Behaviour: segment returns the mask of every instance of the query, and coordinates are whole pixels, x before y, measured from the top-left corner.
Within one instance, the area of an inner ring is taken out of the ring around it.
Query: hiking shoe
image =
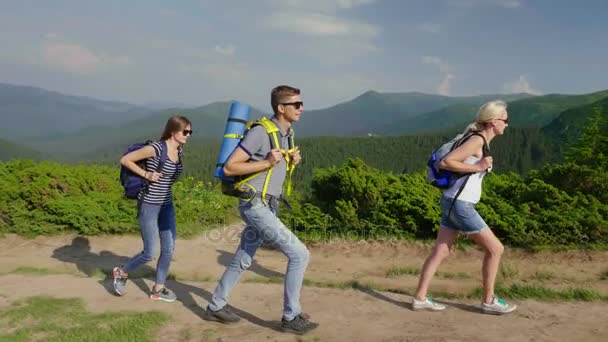
[[[416,311],[419,310],[423,310],[440,311],[444,310],[448,307],[442,304],[441,304],[434,301],[433,300],[431,296],[426,296],[425,300],[423,301],[417,300],[415,297],[412,302],[412,309]]]
[[[224,307],[217,311],[214,311],[207,307],[203,319],[210,321],[214,321],[224,323],[237,323],[241,318],[229,310],[225,305]]]
[[[128,277],[128,276],[123,274],[122,268],[121,266],[117,266],[113,268],[113,289],[116,294],[120,296],[123,296],[127,291],[126,284]]]
[[[152,300],[168,302],[174,302],[176,299],[176,295],[165,287],[164,286],[158,291],[154,291],[153,287],[151,292],[150,297]]]
[[[296,334],[301,335],[318,327],[320,324],[312,322],[306,318],[302,314],[298,314],[295,318],[291,320],[286,320],[283,316],[281,323],[281,327],[284,332],[288,332]]]
[[[495,296],[490,304],[486,304],[485,302],[482,302],[481,309],[483,313],[499,315],[506,314],[512,312],[517,308],[517,304],[509,304],[505,301]]]

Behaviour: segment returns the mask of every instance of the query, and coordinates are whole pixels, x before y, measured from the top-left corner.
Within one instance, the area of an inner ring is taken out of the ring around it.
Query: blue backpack
[[[148,181],[133,172],[127,168],[121,165],[120,172],[120,182],[124,189],[125,196],[130,199],[137,199],[140,191],[147,187]],[[164,164],[167,159],[167,148],[166,143],[163,139],[161,142],[161,151],[160,160],[156,172],[161,172]],[[129,153],[140,149],[153,143],[153,141],[149,140],[144,143],[135,143],[129,146],[123,156]],[[145,170],[145,165],[147,158],[138,162],[136,164]]]
[[[465,175],[438,168],[439,163],[451,152],[461,145],[471,137],[476,135],[482,137],[484,142],[483,151],[484,158],[490,151],[484,136],[478,132],[472,132],[465,134],[460,134],[434,151],[432,153],[427,163],[427,181],[434,186],[441,189],[447,189],[454,185],[457,180]],[[463,188],[465,183],[464,183],[460,190]]]

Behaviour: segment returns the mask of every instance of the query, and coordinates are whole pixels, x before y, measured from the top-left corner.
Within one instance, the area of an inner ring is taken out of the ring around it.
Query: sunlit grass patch
[[[608,296],[591,289],[580,288],[558,289],[553,289],[541,286],[537,286],[513,284],[507,287],[498,286],[495,291],[498,296],[514,299],[532,299],[544,301],[595,301],[608,300]],[[477,288],[468,295],[469,297],[480,298],[483,292],[481,288]]]
[[[0,341],[25,341],[34,340],[57,341],[152,341],[154,332],[169,318],[166,314],[154,311],[141,313],[129,312],[117,312],[93,314],[86,310],[82,300],[77,298],[61,299],[40,296],[27,299],[16,303],[0,312]]]

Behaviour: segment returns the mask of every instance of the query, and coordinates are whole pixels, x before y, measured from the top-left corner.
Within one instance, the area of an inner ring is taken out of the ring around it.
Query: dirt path
[[[15,236],[0,238],[0,309],[19,299],[39,295],[82,298],[92,312],[120,310],[148,311],[159,310],[170,314],[174,320],[159,331],[158,340],[263,341],[296,341],[302,338],[278,331],[282,305],[282,286],[266,280],[282,276],[286,262],[281,254],[271,250],[260,250],[256,262],[233,293],[231,303],[243,320],[237,325],[229,326],[203,321],[200,316],[238,241],[238,227],[231,227],[225,230],[191,240],[179,240],[172,269],[177,279],[167,284],[178,295],[179,301],[172,304],[151,302],[146,295],[150,280],[136,279],[130,283],[129,293],[124,297],[116,297],[108,292],[108,282],[99,277],[100,269],[108,269],[137,252],[141,244],[138,237],[42,237],[30,240]],[[605,302],[590,302],[549,303],[527,300],[518,302],[520,309],[511,315],[499,317],[481,314],[474,308],[478,301],[440,300],[451,306],[443,313],[412,312],[409,308],[410,296],[372,290],[340,289],[305,286],[302,295],[302,306],[321,326],[303,338],[307,341],[588,341],[606,341],[608,336],[608,307]],[[311,246],[312,260],[305,278],[321,283],[332,284],[355,280],[410,292],[415,288],[416,275],[399,275],[387,278],[387,272],[396,267],[411,269],[419,268],[430,247],[420,244],[419,243],[336,243]],[[573,286],[589,288],[608,294],[608,282],[600,277],[607,269],[608,254],[603,252],[526,253],[509,251],[504,258],[509,272],[502,275],[505,281],[512,280],[554,288]],[[480,251],[469,249],[456,252],[440,270],[444,274],[433,282],[433,290],[454,293],[466,293],[479,285]],[[29,274],[55,272],[59,274]]]

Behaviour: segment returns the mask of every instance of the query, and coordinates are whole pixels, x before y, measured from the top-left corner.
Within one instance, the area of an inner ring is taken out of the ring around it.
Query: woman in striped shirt
[[[148,181],[146,186],[142,187],[138,196],[138,219],[144,246],[142,251],[129,260],[125,265],[115,267],[113,271],[114,280],[113,284],[115,292],[122,297],[126,292],[126,284],[128,273],[153,259],[157,252],[158,239],[160,241],[160,254],[157,265],[156,274],[156,280],[150,295],[150,299],[171,302],[176,300],[175,294],[164,286],[167,277],[174,248],[176,228],[174,207],[171,188],[183,169],[181,160],[182,152],[182,146],[186,144],[192,133],[192,126],[190,120],[182,116],[173,116],[168,121],[160,140],[128,154],[120,160],[121,164]],[[146,160],[143,168],[139,166],[138,161]]]

